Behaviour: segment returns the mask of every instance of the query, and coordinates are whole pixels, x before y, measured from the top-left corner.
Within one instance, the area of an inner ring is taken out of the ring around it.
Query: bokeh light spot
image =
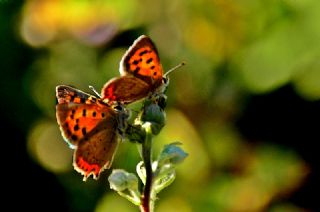
[[[39,120],[33,127],[29,134],[28,139],[28,146],[29,154],[45,169],[52,172],[56,173],[60,173],[68,171],[72,169],[72,150],[68,146],[63,140],[61,134],[57,125],[55,121],[45,120]]]

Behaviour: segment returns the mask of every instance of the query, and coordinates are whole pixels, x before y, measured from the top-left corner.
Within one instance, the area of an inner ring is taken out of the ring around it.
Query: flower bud
[[[158,158],[159,164],[161,164],[170,163],[175,165],[176,164],[180,163],[189,155],[178,146],[182,144],[178,142],[176,142],[164,146],[164,147],[159,156],[159,160]]]
[[[138,188],[138,181],[137,177],[133,174],[132,174],[120,169],[116,169],[112,171],[112,172],[108,179],[108,180],[110,184],[110,188],[114,190],[119,192],[123,191],[127,189],[132,190],[137,190]]]
[[[159,133],[162,128],[165,124],[165,120],[166,118],[165,113],[162,107],[164,107],[165,103],[165,100],[159,96],[159,99],[149,99],[145,101],[143,111],[140,117],[141,122],[150,122],[152,125],[152,133],[155,135]]]

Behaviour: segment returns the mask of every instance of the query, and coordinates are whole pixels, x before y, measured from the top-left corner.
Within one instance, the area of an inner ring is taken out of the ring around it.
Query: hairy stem
[[[142,197],[141,198],[141,204],[140,208],[142,212],[152,212],[153,210],[153,205],[151,202],[152,178],[153,178],[152,165],[151,152],[152,154],[152,135],[151,126],[149,123],[145,123],[148,125],[145,128],[146,132],[146,136],[145,140],[142,144],[142,155],[145,167],[146,173],[146,180]]]

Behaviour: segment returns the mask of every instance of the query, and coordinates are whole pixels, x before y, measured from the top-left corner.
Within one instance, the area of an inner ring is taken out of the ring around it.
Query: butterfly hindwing
[[[123,57],[120,63],[120,72],[122,76],[127,75],[132,75],[143,80],[144,81],[149,84],[152,90],[156,88],[161,85],[162,81],[163,73],[163,69],[159,59],[158,52],[155,46],[150,38],[144,35],[143,35],[138,38],[128,50]]]
[[[123,76],[121,77],[112,79],[105,84],[103,88],[101,93],[102,99],[106,99],[110,102],[116,101],[117,102],[121,102],[127,104],[141,99],[147,96],[150,90],[149,86],[147,83],[140,79],[136,77],[130,76]]]
[[[74,153],[74,159],[73,164],[75,169],[83,175],[85,180],[92,174],[94,179],[97,179],[102,171],[107,168],[110,168],[116,150],[118,145],[117,125],[117,121],[114,117],[110,116],[99,123],[94,129],[87,133],[86,137],[80,140],[76,149]]]

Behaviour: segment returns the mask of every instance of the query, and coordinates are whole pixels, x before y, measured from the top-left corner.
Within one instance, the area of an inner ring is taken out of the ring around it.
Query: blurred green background
[[[12,210],[21,206],[26,210],[93,211],[139,211],[136,207],[109,189],[107,178],[111,171],[105,171],[97,182],[91,179],[84,183],[81,175],[72,169],[72,152],[61,137],[55,117],[55,85],[68,84],[89,92],[88,85],[92,85],[98,90],[111,78],[119,75],[119,63],[123,53],[141,33],[151,36],[158,48],[163,66],[166,70],[185,60],[187,65],[171,75],[171,81],[168,91],[167,124],[155,141],[155,155],[164,144],[174,141],[181,141],[189,156],[182,165],[178,167],[176,181],[161,193],[156,204],[156,211],[242,211],[320,211],[318,199],[320,174],[318,149],[320,114],[320,0],[163,0],[159,1],[133,0],[102,1],[96,0],[48,0],[28,1],[0,0],[0,62],[2,142],[2,176],[6,185],[4,206],[8,205]],[[113,168],[122,168],[133,172],[140,159],[135,144],[125,142],[120,145],[113,164]]]

